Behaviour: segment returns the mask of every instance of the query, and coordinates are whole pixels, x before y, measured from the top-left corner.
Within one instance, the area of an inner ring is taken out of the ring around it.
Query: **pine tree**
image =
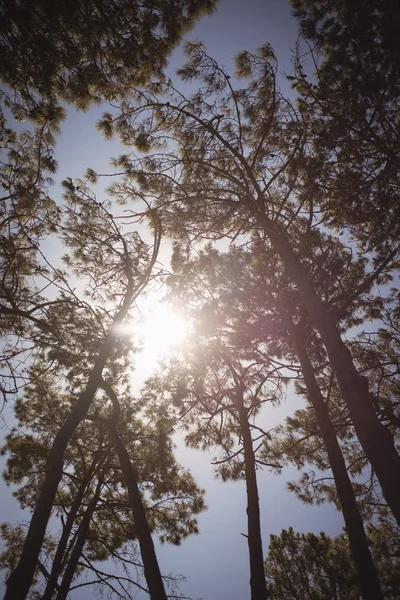
[[[266,562],[266,574],[270,581],[271,597],[277,600],[304,600],[308,599],[323,600],[359,600],[359,594],[354,572],[352,568],[346,539],[343,535],[332,539],[323,533],[318,536],[313,534],[303,534],[295,533],[291,527],[288,531],[283,530],[280,536],[271,535],[269,553]]]
[[[301,36],[294,80],[294,85],[300,96],[301,105],[308,122],[313,143],[309,158],[310,180],[324,213],[326,223],[341,230],[345,228],[352,233],[365,251],[374,251],[384,256],[393,246],[398,247],[399,223],[396,188],[398,184],[399,158],[399,141],[398,128],[400,115],[398,106],[400,63],[397,41],[400,31],[400,11],[398,3],[392,0],[374,0],[360,1],[334,0],[324,1],[292,0],[295,15],[299,21]],[[308,182],[304,182],[304,194],[310,193]]]
[[[63,473],[52,508],[52,518],[60,521],[61,537],[48,536],[39,560],[39,574],[46,569],[45,582],[39,580],[36,586],[42,585],[41,597],[50,600],[55,593],[58,600],[66,597],[76,577],[86,570],[91,570],[91,561],[104,560],[112,554],[118,556],[132,540],[138,540],[141,548],[141,514],[134,508],[132,516],[124,479],[120,470],[111,427],[113,409],[103,397],[93,402],[86,420],[77,429],[69,444],[64,457]],[[143,423],[138,414],[141,402],[130,397],[129,392],[123,396],[123,434],[125,453],[135,464],[138,492],[144,517],[149,533],[155,532],[166,542],[177,544],[189,534],[197,532],[195,516],[204,506],[201,494],[190,475],[182,470],[173,457],[171,439],[159,436],[159,424]],[[15,408],[18,424],[8,436],[2,452],[7,455],[6,481],[17,485],[16,497],[22,507],[35,508],[46,473],[46,465],[52,441],[70,412],[73,399],[70,394],[61,391],[61,369],[53,367],[54,375],[43,371],[43,365],[37,365],[32,373],[32,383],[26,389],[25,395],[16,402]],[[158,597],[152,588],[154,582],[148,575],[149,560],[142,551],[142,562],[151,597]],[[6,555],[12,550],[15,554],[15,541]],[[49,541],[53,537],[53,547],[49,549]],[[118,575],[114,581],[118,588]]]
[[[168,56],[184,34],[201,15],[212,12],[216,4],[214,0],[148,1],[144,4],[133,0],[69,1],[51,3],[46,0],[33,3],[26,1],[11,3],[4,0],[0,6],[0,51],[2,58],[0,72],[0,79],[19,95],[22,103],[34,110],[36,104],[55,98],[73,103],[79,108],[84,109],[92,102],[121,99],[132,88],[146,81],[155,73],[160,73],[167,63]]]
[[[226,338],[212,339],[205,338],[202,342],[194,343],[182,357],[164,366],[161,374],[150,379],[147,384],[147,393],[150,406],[155,405],[170,413],[178,423],[182,423],[187,445],[204,450],[213,449],[217,454],[213,461],[217,475],[224,481],[242,479],[246,482],[247,503],[248,545],[249,550],[251,599],[267,598],[263,567],[263,554],[260,523],[260,512],[257,477],[257,470],[263,466],[276,467],[276,465],[264,465],[258,455],[265,434],[257,424],[257,415],[265,403],[278,401],[280,393],[278,375],[271,384],[268,380],[268,372],[263,374],[264,364],[247,364],[239,358],[237,349],[226,345]]]
[[[291,429],[278,428],[279,434],[271,429],[265,437],[258,459],[267,464],[278,464],[289,459],[299,467],[310,461],[320,470],[332,469],[334,481],[332,487],[337,507],[342,510],[363,597],[374,599],[382,597],[379,582],[369,549],[363,523],[345,461],[337,436],[348,436],[349,445],[355,443],[347,423],[344,434],[342,422],[348,422],[348,416],[342,401],[336,413],[331,410],[331,398],[325,399],[320,386],[325,386],[324,376],[317,379],[316,373],[324,369],[326,358],[317,339],[310,339],[309,323],[300,312],[297,294],[275,264],[273,269],[268,263],[269,258],[256,238],[251,251],[235,248],[223,255],[210,246],[200,252],[196,260],[183,259],[175,256],[175,273],[170,279],[170,286],[176,299],[181,303],[197,309],[190,309],[202,323],[201,331],[205,337],[205,344],[212,344],[215,337],[223,336],[222,347],[231,351],[235,357],[241,356],[252,366],[258,363],[260,382],[264,376],[271,384],[282,370],[281,376],[284,381],[291,372],[296,391],[307,397],[307,408],[297,412],[293,418],[286,419]],[[332,243],[328,235],[317,240],[324,245],[324,259],[328,268],[311,271],[317,285],[324,291],[327,300],[336,293],[328,263],[336,264],[336,269],[347,273],[348,283],[343,276],[342,285],[353,286],[363,275],[358,266],[350,275],[344,253],[340,267],[340,247]],[[361,460],[354,461],[353,474],[360,474],[365,466],[365,456],[361,453]],[[216,357],[207,359],[215,370]],[[203,348],[199,354],[203,359],[209,355]],[[328,376],[328,389],[332,387],[332,377]],[[348,313],[347,321],[352,324],[352,316]],[[346,458],[352,463],[354,458],[346,454]],[[320,483],[322,476],[315,475]],[[298,493],[303,500],[307,497]]]
[[[68,274],[47,264],[50,275],[45,274],[44,279],[48,281],[47,289],[55,289],[57,300],[45,305],[46,327],[36,323],[29,336],[35,347],[47,352],[46,360],[55,361],[69,370],[72,381],[70,389],[77,396],[70,413],[55,436],[48,457],[46,473],[33,515],[18,566],[8,579],[6,597],[25,598],[31,583],[53,503],[62,474],[64,455],[70,439],[88,411],[101,382],[102,375],[106,376],[112,367],[107,365],[109,360],[120,368],[129,363],[130,354],[128,340],[123,340],[119,334],[118,328],[127,317],[134,301],[144,289],[152,276],[159,245],[159,228],[154,215],[155,241],[152,249],[144,243],[136,231],[122,232],[105,205],[98,202],[84,185],[76,187],[70,180],[66,184],[66,202],[63,221],[57,226],[69,251],[65,258],[65,263],[71,275],[75,274],[87,280],[87,293],[92,303],[96,301],[100,308],[95,310],[88,302],[80,300],[68,280]],[[31,314],[28,310],[27,322],[31,322]]]
[[[325,534],[298,533],[290,528],[282,531],[280,535],[271,535],[269,551],[265,564],[271,597],[277,600],[307,600],[311,598],[317,600],[343,600],[348,599],[356,600],[360,599],[355,573],[351,562],[347,536],[344,534],[331,538]],[[399,533],[398,526],[382,515],[381,520],[369,528],[369,538],[374,557],[383,586],[385,600],[395,600],[399,599],[398,556]]]
[[[278,255],[286,273],[298,291],[302,305],[323,342],[359,439],[378,478],[385,498],[400,522],[400,459],[390,432],[379,421],[367,380],[357,369],[349,348],[341,336],[338,317],[331,310],[309,275],[307,239],[319,234],[314,226],[319,209],[311,195],[308,199],[301,194],[303,180],[307,175],[301,168],[303,157],[307,155],[307,122],[301,108],[297,111],[279,92],[276,83],[277,65],[271,48],[265,45],[257,55],[242,53],[237,57],[238,74],[249,78],[248,87],[240,89],[234,88],[229,75],[208,55],[200,44],[188,44],[188,63],[179,73],[186,80],[198,79],[204,86],[192,98],[186,98],[167,83],[152,86],[136,98],[140,106],[128,102],[119,116],[105,115],[100,125],[106,135],[119,134],[124,143],[148,154],[145,158],[122,156],[115,163],[126,172],[126,187],[133,178],[141,187],[142,192],[157,197],[167,231],[184,241],[195,238],[220,238],[227,235],[234,238],[257,231],[267,248]],[[363,284],[369,289],[376,275],[396,263],[392,252],[373,265]],[[165,143],[166,135],[177,142],[169,154],[156,153]],[[123,195],[124,182],[115,187]],[[154,91],[161,99],[154,99]]]

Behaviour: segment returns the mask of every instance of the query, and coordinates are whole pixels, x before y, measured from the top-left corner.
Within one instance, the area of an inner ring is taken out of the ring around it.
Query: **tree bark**
[[[90,502],[85,512],[80,525],[78,535],[74,545],[57,594],[56,600],[66,600],[75,573],[86,541],[90,523],[100,496],[101,489],[103,482],[100,477],[95,493]]]
[[[358,508],[354,492],[347,470],[345,462],[328,410],[316,379],[314,370],[305,347],[297,330],[289,316],[285,318],[288,327],[288,332],[292,340],[299,359],[306,387],[313,407],[320,432],[327,452],[344,518],[347,533],[349,538],[350,548],[358,576],[360,588],[363,600],[384,600],[377,572],[370,552],[362,518]]]
[[[256,465],[250,428],[249,426],[248,417],[243,401],[243,393],[237,389],[236,396],[236,405],[238,409],[241,433],[243,440],[247,502],[248,542],[250,565],[250,578],[251,600],[266,600],[268,596],[264,566],[264,557],[262,543],[258,489],[256,473]]]
[[[368,388],[368,380],[358,372],[354,364],[351,353],[342,339],[334,318],[329,309],[318,296],[299,258],[292,249],[283,233],[277,233],[275,225],[265,218],[266,230],[274,247],[283,261],[289,274],[299,291],[304,307],[309,314],[314,326],[320,335],[336,377],[343,398],[348,408],[357,436],[382,488],[383,495],[395,518],[400,525],[400,458],[390,431],[380,422],[373,404],[373,397]]]

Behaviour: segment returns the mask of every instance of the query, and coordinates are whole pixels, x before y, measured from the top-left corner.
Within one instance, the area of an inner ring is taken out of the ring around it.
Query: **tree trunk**
[[[268,596],[264,566],[264,557],[262,543],[258,489],[256,473],[256,466],[251,433],[248,420],[248,416],[243,401],[243,394],[238,390],[236,394],[236,403],[239,415],[240,427],[241,433],[243,440],[247,502],[248,541],[250,564],[250,578],[251,600],[266,600]]]
[[[362,518],[359,511],[354,492],[347,470],[344,458],[333,427],[328,410],[316,379],[314,371],[306,349],[298,332],[291,319],[287,317],[288,330],[300,362],[304,379],[310,399],[312,403],[320,431],[328,456],[341,506],[355,566],[358,575],[359,583],[363,600],[380,600],[384,599],[376,569],[370,552]]]
[[[85,478],[79,487],[70,510],[69,510],[65,524],[63,528],[61,537],[59,541],[52,565],[50,575],[47,581],[46,587],[41,600],[51,600],[57,585],[58,579],[63,567],[63,562],[70,534],[87,487],[93,474],[93,471],[98,460],[98,456],[96,456],[92,462]]]
[[[125,484],[127,488],[137,537],[141,553],[144,568],[144,572],[151,600],[167,600],[167,594],[166,594],[155,550],[142,499],[138,485],[136,475],[128,453],[115,427],[112,431],[113,439],[122,471]]]
[[[96,487],[96,491],[85,512],[80,525],[78,535],[72,550],[71,555],[64,573],[64,575],[55,600],[66,600],[75,573],[86,541],[91,520],[100,496],[101,489],[103,482],[101,477]]]
[[[47,463],[45,480],[35,507],[19,561],[16,567],[8,579],[4,600],[25,600],[33,580],[49,518],[52,510],[54,500],[63,471],[64,455],[69,441],[88,410],[101,381],[101,376],[114,342],[114,334],[108,334],[89,377],[86,388],[74,405],[70,414],[55,437]]]
[[[343,398],[348,408],[357,436],[370,463],[379,480],[385,500],[400,525],[400,457],[396,449],[392,435],[386,427],[380,423],[373,404],[373,397],[368,388],[368,380],[357,372],[351,353],[342,339],[334,318],[329,309],[317,295],[299,258],[294,252],[282,233],[276,233],[276,227],[272,231],[270,221],[266,217],[265,222],[271,242],[283,261],[291,278],[298,288],[303,304],[320,336],[327,351],[330,362],[335,374]]]
[[[127,488],[132,511],[133,518],[142,558],[145,576],[148,587],[151,600],[167,600],[167,597],[156,554],[141,495],[139,488],[136,474],[128,453],[118,432],[118,425],[120,418],[120,406],[118,398],[112,386],[106,381],[102,379],[101,385],[108,395],[112,402],[113,406],[113,417],[110,430],[121,468],[125,484]]]

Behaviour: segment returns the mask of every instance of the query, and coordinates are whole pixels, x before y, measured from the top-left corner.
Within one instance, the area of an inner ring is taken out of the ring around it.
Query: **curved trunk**
[[[80,525],[78,535],[72,550],[71,555],[64,573],[64,575],[55,600],[66,600],[70,589],[74,574],[75,574],[86,540],[92,517],[99,499],[102,485],[102,480],[100,479],[97,485],[95,494],[91,500],[85,512]]]
[[[236,403],[239,415],[240,424],[240,428],[243,440],[247,502],[248,541],[250,564],[250,578],[251,600],[266,600],[268,597],[264,566],[264,557],[262,545],[259,499],[256,472],[256,466],[251,433],[248,420],[248,416],[243,401],[243,394],[237,391],[236,398]]]
[[[369,461],[379,480],[385,500],[395,516],[396,520],[400,523],[400,457],[396,449],[392,435],[386,427],[380,423],[373,404],[374,399],[368,388],[368,380],[357,372],[351,353],[342,339],[334,318],[329,309],[317,295],[299,258],[291,248],[284,235],[276,233],[276,227],[272,231],[270,221],[266,217],[266,222],[271,242],[283,261],[291,278],[296,285],[302,299],[303,305],[309,314],[313,324],[320,335],[329,357],[330,363],[333,369],[343,398],[347,406],[358,438]]]
[[[376,569],[370,552],[362,518],[359,511],[354,492],[347,470],[344,458],[326,405],[315,376],[314,370],[305,347],[293,323],[287,318],[288,329],[300,362],[304,379],[328,456],[341,506],[353,558],[358,577],[363,600],[380,600],[384,599]]]

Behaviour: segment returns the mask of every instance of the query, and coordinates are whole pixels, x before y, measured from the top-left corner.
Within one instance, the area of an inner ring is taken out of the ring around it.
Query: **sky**
[[[183,574],[188,579],[180,587],[181,593],[194,599],[215,600],[244,600],[250,597],[248,556],[246,539],[242,534],[246,534],[245,482],[223,483],[215,478],[210,463],[213,455],[185,448],[182,442],[177,439],[177,456],[179,461],[194,473],[197,483],[206,490],[207,511],[199,516],[200,535],[189,538],[179,547],[156,544],[162,573]],[[289,74],[291,67],[291,49],[296,43],[296,23],[291,17],[289,3],[285,0],[221,0],[217,13],[201,20],[187,38],[201,40],[213,56],[229,70],[233,70],[233,57],[240,49],[254,50],[267,41],[271,44],[279,60],[280,70]],[[290,526],[301,532],[325,532],[331,535],[339,533],[343,526],[341,515],[331,506],[308,507],[286,490],[286,482],[300,474],[293,469],[284,469],[282,475],[271,474],[267,470],[258,472],[264,551],[266,555],[270,535]],[[109,157],[122,153],[117,141],[102,141],[94,126],[105,107],[96,107],[83,114],[69,109],[69,117],[63,125],[56,151],[56,158],[59,163],[58,179],[81,177],[88,166],[102,173],[107,170]],[[276,424],[302,404],[290,394],[288,400],[281,408],[264,410],[263,418],[267,429]],[[15,523],[22,517],[9,489],[2,489],[0,520]],[[170,59],[169,73],[173,74],[182,62],[182,51],[178,48]],[[88,587],[70,594],[71,600],[92,600]],[[286,83],[283,79],[281,88],[285,89]],[[5,587],[1,581],[0,592]]]

